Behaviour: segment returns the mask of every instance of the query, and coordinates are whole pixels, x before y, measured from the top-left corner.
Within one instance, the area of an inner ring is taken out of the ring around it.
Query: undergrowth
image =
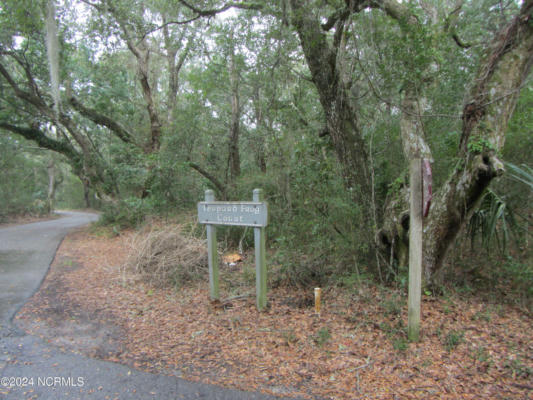
[[[132,250],[126,266],[144,279],[157,286],[170,286],[179,287],[188,283],[206,279],[207,273],[207,249],[204,241],[186,232],[184,227],[180,225],[171,225],[163,227],[141,230],[133,239],[131,245]]]

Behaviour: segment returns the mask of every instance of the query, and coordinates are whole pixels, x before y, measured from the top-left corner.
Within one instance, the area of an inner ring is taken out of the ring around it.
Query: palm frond
[[[471,218],[467,227],[467,231],[470,238],[472,248],[474,248],[476,239],[480,238],[482,245],[489,251],[495,241],[498,247],[502,253],[505,253],[512,234],[514,234],[518,226],[513,212],[506,201],[492,190],[487,189],[480,205],[479,209],[475,211]]]
[[[532,168],[525,164],[521,164],[520,166],[510,163],[505,163],[506,167],[510,172],[509,177],[513,179],[521,182],[529,186],[530,190],[533,190],[533,168]]]

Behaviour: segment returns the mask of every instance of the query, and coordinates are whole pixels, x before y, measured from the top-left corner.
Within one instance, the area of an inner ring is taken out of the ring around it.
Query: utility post
[[[255,257],[256,267],[256,291],[257,307],[259,311],[263,310],[266,306],[267,302],[267,278],[266,255],[266,243],[265,226],[254,227]],[[253,201],[259,203],[263,202],[263,189],[253,189]]]
[[[219,271],[216,233],[216,226],[212,224],[206,224],[207,235],[208,257],[209,279],[210,296],[211,300],[219,300]],[[215,198],[213,190],[205,190],[205,202],[214,202]]]
[[[419,342],[421,306],[422,261],[423,249],[422,245],[423,235],[423,203],[422,161],[419,157],[410,161],[410,214],[409,237],[409,275],[408,298],[408,340],[411,342]]]

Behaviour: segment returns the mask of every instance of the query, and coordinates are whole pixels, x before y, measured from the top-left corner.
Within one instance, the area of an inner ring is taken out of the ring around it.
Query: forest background
[[[90,208],[103,210],[102,222],[116,231],[143,224],[147,217],[192,218],[206,188],[214,189],[218,200],[250,200],[253,188],[264,188],[270,214],[268,232],[269,264],[278,265],[276,281],[291,285],[331,284],[349,287],[366,280],[405,288],[407,279],[409,160],[420,156],[432,162],[434,202],[425,223],[425,282],[437,289],[444,282],[472,290],[505,284],[505,294],[529,308],[533,291],[533,270],[530,245],[533,180],[530,157],[533,146],[533,84],[528,75],[533,59],[532,1],[340,0],[220,1],[149,0],[143,1],[99,0],[60,1],[2,0],[0,7],[0,219],[26,213],[47,213],[55,208]],[[219,237],[224,247],[253,246],[252,231],[224,227]]]

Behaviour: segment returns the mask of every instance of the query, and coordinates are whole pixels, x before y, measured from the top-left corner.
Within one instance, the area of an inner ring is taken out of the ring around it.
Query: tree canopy
[[[395,279],[405,264],[408,224],[408,188],[406,170],[410,159],[420,157],[432,161],[435,197],[426,224],[424,244],[426,281],[433,282],[461,231],[481,205],[491,183],[505,172],[504,162],[528,163],[531,144],[531,81],[528,77],[533,59],[533,1],[451,0],[291,0],[269,1],[101,0],[2,0],[0,7],[0,93],[0,150],[6,155],[22,141],[54,153],[58,164],[67,165],[88,193],[94,193],[114,217],[135,220],[145,213],[167,213],[191,208],[208,186],[216,190],[218,199],[249,198],[253,187],[263,187],[272,206],[272,245],[301,254],[299,263],[315,277],[331,272],[325,264],[343,273],[359,266],[383,280]],[[2,158],[2,162],[32,170],[34,157]],[[513,202],[519,192],[507,181],[499,184]]]

